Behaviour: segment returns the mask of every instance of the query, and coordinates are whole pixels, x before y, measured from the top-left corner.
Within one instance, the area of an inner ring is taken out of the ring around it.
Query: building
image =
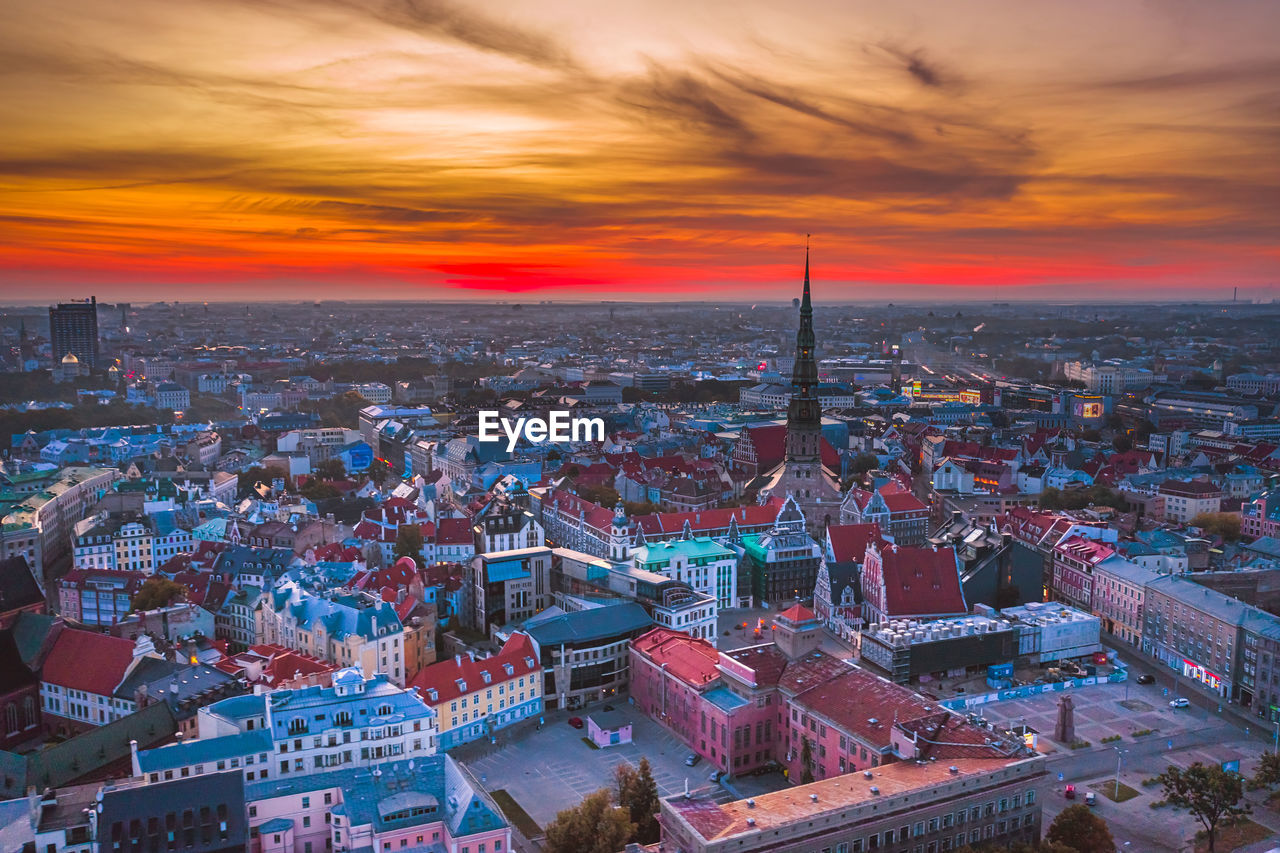
[[[25,558],[20,555],[0,559],[0,630],[12,627],[22,613],[43,614],[46,608],[46,600],[40,584]]]
[[[255,644],[283,645],[344,668],[359,667],[365,674],[385,673],[394,684],[403,685],[406,678],[405,629],[392,603],[364,595],[332,593],[324,597],[304,588],[296,581],[287,579],[268,592],[255,611]]]
[[[154,393],[156,408],[174,411],[182,411],[190,407],[190,392],[187,388],[172,382],[164,382],[155,384]]]
[[[58,364],[67,353],[74,354],[81,364],[94,371],[101,366],[96,297],[91,297],[87,300],[59,304],[49,308],[50,335],[53,361]]]
[[[427,758],[437,752],[436,714],[416,692],[396,686],[382,673],[366,679],[357,669],[347,668],[333,674],[331,687],[318,685],[237,696],[198,709],[198,737],[133,753],[132,775],[152,783],[227,770],[240,770],[246,783],[300,778],[339,768],[368,768],[386,761]]]
[[[73,569],[58,580],[58,597],[61,615],[69,621],[91,626],[110,626],[125,618],[132,611],[132,600],[146,580],[146,576],[140,572],[96,569]]]
[[[719,609],[733,608],[738,601],[737,584],[737,554],[707,537],[694,537],[689,539],[671,540],[641,546],[631,552],[631,558],[636,568],[684,582],[698,592],[715,598]]]
[[[1158,493],[1164,499],[1165,519],[1186,524],[1200,514],[1218,512],[1221,507],[1222,491],[1217,485],[1203,480],[1180,481],[1176,480],[1167,480],[1159,486]]]
[[[9,496],[0,494],[0,557],[23,556],[38,573],[38,577],[45,577],[71,550],[74,525],[85,517],[87,509],[98,501],[122,475],[115,468],[68,467],[62,469],[40,491]]]
[[[988,666],[1012,662],[1018,655],[1018,636],[1016,628],[1009,621],[977,617],[963,617],[931,621],[904,620],[870,624],[860,635],[859,662],[870,670],[902,685],[946,678],[962,678],[985,670]]]
[[[1043,664],[1061,660],[1082,659],[1102,651],[1100,618],[1090,613],[1052,602],[1029,602],[1023,605],[1006,608],[998,612],[1000,617],[1013,623],[1018,631],[1018,657],[1028,659],[1031,664]],[[986,608],[975,608],[975,612],[995,616],[997,612]]]
[[[1142,368],[1110,364],[1093,364],[1077,361],[1071,361],[1064,364],[1064,375],[1067,380],[1082,382],[1089,392],[1097,394],[1118,394],[1125,391],[1139,390],[1150,386],[1155,378],[1152,371]]]
[[[873,541],[868,542],[862,573],[863,617],[868,624],[896,619],[931,619],[966,615],[968,611],[960,578],[958,561],[954,550],[950,548],[901,546]]]
[[[1243,639],[1241,628],[1245,615],[1254,609],[1237,600],[1180,576],[1162,575],[1147,583],[1143,612],[1142,651],[1174,670],[1201,682],[1207,690],[1219,696],[1237,701],[1241,700],[1241,647]]]
[[[1101,619],[1101,628],[1113,636],[1139,648],[1142,644],[1143,618],[1146,588],[1160,575],[1156,572],[1117,555],[1096,563],[1093,567],[1092,602],[1092,612]]]
[[[773,605],[810,597],[815,591],[823,550],[806,531],[805,517],[794,496],[788,495],[771,529],[764,533],[742,536],[737,544],[730,540],[725,544],[740,554],[739,599],[748,589],[755,606]]]
[[[409,684],[436,713],[439,733],[439,749],[444,750],[491,734],[507,726],[542,714],[542,675],[535,646],[527,634],[516,632],[511,635],[497,654],[478,658],[472,652],[423,668]]]
[[[550,602],[550,577],[552,565],[552,549],[544,546],[477,555],[471,559],[468,575],[468,586],[470,605],[465,624],[483,633],[492,625],[504,625],[525,620],[547,607]]]
[[[924,544],[928,531],[929,507],[909,491],[905,490],[893,480],[874,491],[852,488],[841,504],[840,524],[877,524],[886,537],[898,545],[915,546]]]
[[[1070,535],[1053,547],[1052,566],[1052,598],[1089,612],[1093,609],[1094,572],[1098,565],[1116,555],[1116,550],[1112,545],[1081,535]]]
[[[653,626],[652,619],[640,605],[631,601],[567,613],[559,608],[550,608],[515,627],[530,635],[534,641],[543,675],[542,697],[548,710],[560,708],[577,709],[591,703],[617,696],[628,684],[630,641]],[[496,638],[504,642],[513,631],[495,631]]]
[[[1280,375],[1274,374],[1241,373],[1227,377],[1226,385],[1230,390],[1251,395],[1273,396],[1280,393]]]
[[[87,631],[67,629],[57,635],[41,669],[41,706],[45,726],[50,731],[72,733],[107,724],[137,710],[136,697],[117,695],[119,688],[144,659],[161,659],[150,640],[135,642]]]
[[[796,354],[792,374],[792,394],[787,408],[786,450],[783,462],[765,475],[757,490],[762,500],[772,496],[795,498],[802,509],[811,532],[817,536],[829,525],[838,521],[841,496],[838,479],[822,462],[822,405],[817,393],[819,379],[815,352],[816,344],[810,288],[808,248],[806,249],[803,291],[799,312],[799,327],[796,338]],[[812,590],[811,582],[805,589],[806,597]]]
[[[977,758],[895,763],[871,774],[848,774],[745,800],[720,804],[704,795],[672,797],[661,801],[662,839],[657,849],[661,853],[805,853],[816,850],[862,853],[875,850],[931,850],[935,853],[984,844],[1037,843],[1041,832],[1041,805],[1046,776],[1044,757],[1006,758]]]

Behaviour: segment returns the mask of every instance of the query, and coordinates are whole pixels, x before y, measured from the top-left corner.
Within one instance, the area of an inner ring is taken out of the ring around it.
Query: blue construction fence
[[[981,694],[958,697],[940,702],[941,707],[956,711],[961,711],[974,707],[1000,701],[1028,698],[1032,696],[1081,688],[1102,683],[1122,683],[1128,679],[1127,667],[1116,658],[1114,651],[1109,653],[1110,661],[1116,668],[1110,675],[1075,678],[1051,683],[1024,685]]]

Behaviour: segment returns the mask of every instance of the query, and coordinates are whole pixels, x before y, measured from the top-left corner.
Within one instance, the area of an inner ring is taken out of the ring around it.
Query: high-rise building
[[[782,498],[791,495],[802,509],[810,531],[818,535],[830,524],[838,522],[841,499],[840,487],[834,475],[823,465],[821,456],[822,442],[821,406],[817,393],[819,378],[815,354],[816,343],[813,325],[813,308],[811,304],[808,251],[806,247],[803,293],[799,310],[799,327],[796,337],[796,352],[792,372],[792,393],[788,409],[785,444],[785,457],[782,463],[767,475],[760,494]]]
[[[67,353],[74,354],[81,364],[91,369],[99,368],[99,345],[96,297],[91,297],[87,300],[60,304],[49,307],[50,331],[52,346],[52,361],[56,366]]]

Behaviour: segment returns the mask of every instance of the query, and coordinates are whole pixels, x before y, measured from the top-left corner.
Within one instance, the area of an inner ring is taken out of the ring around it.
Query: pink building
[[[511,831],[498,808],[467,773],[445,754],[351,770],[342,770],[279,781],[266,781],[246,784],[245,795],[250,827],[250,853],[310,853],[368,850],[377,853],[406,849],[435,848],[466,853],[508,853],[511,849]]]
[[[721,770],[736,775],[774,760],[774,745],[782,719],[775,687],[787,660],[773,644],[727,653],[718,652],[709,642],[666,628],[656,628],[633,641],[630,656],[631,697],[642,711],[668,728],[693,750]]]
[[[1117,553],[1112,546],[1080,535],[1073,535],[1058,543],[1053,550],[1053,579],[1052,598],[1069,604],[1086,612],[1093,612],[1094,567]]]

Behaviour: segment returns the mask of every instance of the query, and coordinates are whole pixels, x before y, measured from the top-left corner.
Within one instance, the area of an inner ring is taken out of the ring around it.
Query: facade
[[[1147,583],[1143,615],[1142,650],[1163,664],[1202,683],[1209,691],[1219,696],[1240,700],[1240,678],[1241,628],[1248,606],[1232,598],[1179,576],[1162,575]]]
[[[1054,600],[1062,601],[1086,611],[1093,609],[1094,573],[1097,565],[1115,556],[1116,552],[1112,546],[1081,535],[1073,535],[1063,539],[1053,548],[1052,579],[1052,596]]]
[[[638,569],[682,581],[698,592],[715,598],[719,609],[729,609],[737,604],[737,556],[733,551],[704,536],[688,539],[670,540],[640,547],[632,551],[631,559]]]
[[[100,368],[100,356],[96,297],[91,297],[87,300],[60,304],[49,307],[49,315],[52,356],[54,363],[58,363],[69,353],[74,355],[81,364],[92,370]]]
[[[1117,555],[1094,564],[1093,571],[1092,611],[1102,619],[1102,629],[1115,637],[1135,646],[1142,646],[1143,615],[1146,589],[1159,575],[1155,572]]]
[[[405,629],[391,603],[357,594],[334,594],[324,597],[306,589],[289,579],[267,593],[255,611],[255,644],[273,644],[286,646],[341,667],[358,667],[367,675],[384,672],[394,684],[403,686],[406,678]]]
[[[965,615],[968,611],[959,574],[959,564],[954,550],[950,548],[926,547],[906,547],[872,541],[867,546],[862,574],[863,615],[866,623],[881,622],[893,619],[928,619]]]
[[[625,602],[573,612],[552,608],[528,620],[518,628],[533,637],[543,675],[542,697],[548,710],[560,708],[574,709],[619,695],[628,685],[630,641],[652,627],[652,619],[639,604]],[[498,639],[505,641],[511,632],[495,632]]]
[[[552,549],[543,546],[476,555],[469,565],[467,590],[471,605],[464,624],[483,633],[492,625],[502,625],[527,619],[548,606],[552,563]]]
[[[816,850],[861,853],[876,850],[931,850],[937,853],[986,844],[1036,843],[1041,833],[1041,800],[1047,785],[1044,757],[1020,758],[958,758],[948,762],[903,762],[882,768],[870,780],[860,776],[836,777],[749,799],[720,804],[701,796],[671,798],[661,801],[662,838],[658,853],[805,853]]]
[[[365,679],[354,667],[334,672],[331,686],[311,686],[238,696],[213,703],[198,710],[198,738],[133,753],[132,775],[152,783],[227,770],[241,771],[245,783],[302,778],[338,768],[372,767],[385,761],[426,758],[437,753],[436,714],[414,691],[395,686],[384,674]]]
[[[140,572],[105,570],[72,569],[58,581],[58,596],[61,615],[69,621],[91,626],[111,626],[124,619],[132,610],[132,600],[147,577]]]
[[[742,536],[739,543],[727,542],[740,556],[739,599],[748,589],[755,606],[772,605],[810,597],[816,587],[823,550],[806,531],[805,517],[793,496],[788,496],[771,529],[765,533]]]
[[[497,654],[482,658],[467,654],[426,667],[415,676],[410,685],[437,714],[439,733],[439,748],[444,751],[475,739],[488,736],[510,724],[542,715],[543,709],[541,694],[542,677],[535,647],[528,634],[513,633]]]
[[[1110,364],[1096,364],[1075,361],[1064,364],[1065,379],[1082,382],[1089,392],[1097,394],[1112,394],[1149,387],[1155,378],[1152,371],[1142,368]]]
[[[1195,480],[1187,482],[1172,480],[1168,480],[1159,487],[1158,494],[1164,498],[1165,518],[1171,521],[1187,523],[1200,514],[1217,512],[1221,509],[1222,490],[1217,486],[1208,482]]]

